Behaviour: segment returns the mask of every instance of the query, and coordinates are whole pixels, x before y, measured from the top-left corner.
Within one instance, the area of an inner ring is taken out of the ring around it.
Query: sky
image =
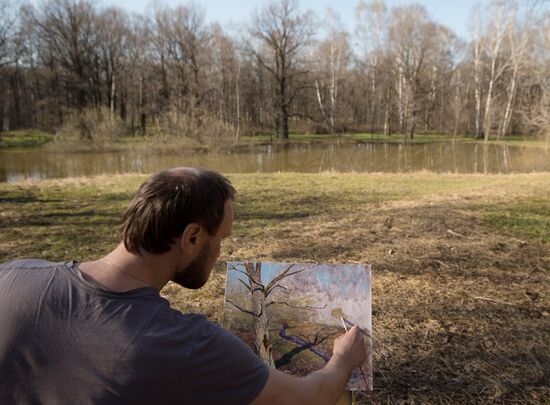
[[[465,39],[469,38],[468,22],[473,6],[477,3],[487,3],[487,0],[385,0],[388,7],[417,3],[424,5],[430,15],[435,21],[448,27],[459,36]],[[196,2],[206,11],[206,18],[208,22],[218,22],[223,26],[230,26],[237,29],[240,23],[249,22],[252,11],[269,2],[266,0],[201,0]],[[332,7],[339,15],[349,31],[353,31],[354,23],[354,10],[359,0],[299,0],[302,10],[312,9],[320,17],[324,17],[327,7]],[[132,12],[145,13],[153,8],[151,0],[102,0],[103,5],[115,5]],[[171,6],[179,4],[187,4],[186,0],[163,0],[159,3]]]

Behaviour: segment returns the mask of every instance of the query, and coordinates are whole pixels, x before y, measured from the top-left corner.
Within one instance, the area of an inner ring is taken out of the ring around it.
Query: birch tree
[[[511,20],[507,4],[501,1],[492,4],[489,13],[493,16],[487,28],[486,38],[484,42],[484,52],[488,61],[488,81],[485,102],[484,119],[484,140],[488,141],[492,130],[493,114],[493,99],[496,83],[506,70],[509,64],[509,60],[503,60],[502,55],[503,44],[506,34],[510,28]]]
[[[472,44],[473,54],[474,88],[475,104],[474,120],[475,122],[475,134],[476,138],[482,138],[482,125],[481,121],[482,105],[482,87],[483,83],[482,79],[483,69],[483,64],[482,59],[484,44],[484,40],[481,33],[481,17],[480,12],[478,9],[473,16],[473,40]]]
[[[341,97],[339,93],[342,81],[348,68],[350,57],[350,50],[348,34],[343,28],[339,16],[332,10],[328,8],[325,20],[325,24],[327,28],[327,38],[320,43],[316,53],[316,61],[315,65],[319,66],[320,74],[314,80],[317,99],[323,118],[326,123],[330,133],[334,133],[339,120],[339,105]]]
[[[509,66],[510,74],[509,83],[506,89],[506,97],[507,99],[503,117],[499,130],[498,138],[505,136],[509,131],[511,120],[514,110],[518,86],[519,76],[526,65],[526,52],[529,39],[528,31],[518,20],[515,14],[512,21],[508,27],[507,34],[507,44],[509,55]]]
[[[374,0],[367,3],[362,0],[360,0],[355,10],[355,19],[356,23],[355,36],[361,51],[362,65],[368,81],[367,103],[371,125],[371,132],[374,132],[378,119],[378,111],[380,105],[384,105],[384,133],[389,134],[389,124],[391,104],[389,97],[389,87],[382,70],[385,57],[385,49],[384,48],[387,44],[387,32],[385,28],[388,24],[387,8],[384,1]]]
[[[522,115],[528,123],[534,127],[537,133],[543,136],[545,140],[546,148],[550,148],[550,10],[544,7],[544,1],[534,1],[531,10],[527,15],[531,25],[529,29],[530,33],[531,48],[530,57],[528,60],[528,70],[530,75],[527,81],[529,90],[525,97],[529,101],[522,107]]]

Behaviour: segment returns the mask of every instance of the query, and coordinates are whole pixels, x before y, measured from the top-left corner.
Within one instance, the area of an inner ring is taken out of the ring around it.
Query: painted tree
[[[300,347],[285,354],[279,360],[274,361],[272,353],[272,346],[270,334],[270,320],[267,312],[267,308],[273,305],[284,305],[292,307],[296,309],[321,309],[302,305],[296,306],[286,302],[281,302],[275,301],[269,298],[272,293],[277,289],[289,290],[280,282],[287,278],[312,269],[317,266],[317,264],[300,268],[296,268],[296,264],[291,264],[266,284],[262,280],[262,262],[246,262],[241,265],[233,265],[229,270],[237,272],[245,276],[249,283],[247,283],[239,279],[239,281],[251,295],[251,309],[247,309],[230,300],[226,301],[242,312],[253,316],[254,340],[255,351],[262,360],[271,367],[281,366],[289,362],[292,357],[303,350],[311,349],[312,347],[321,343],[329,337],[317,334],[312,341],[299,340],[303,342]]]

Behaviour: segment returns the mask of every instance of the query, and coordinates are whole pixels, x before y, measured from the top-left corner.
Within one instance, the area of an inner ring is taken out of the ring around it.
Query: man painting
[[[54,263],[33,259],[8,262],[0,267],[0,403],[100,403],[149,404],[153,403],[212,404],[309,404],[334,403],[341,394],[352,370],[366,359],[366,346],[357,327],[335,340],[332,358],[324,368],[305,377],[294,377],[268,367],[238,338],[199,314],[184,314],[172,308],[158,293],[171,280],[186,288],[198,289],[204,285],[220,252],[222,240],[231,234],[235,190],[228,180],[217,172],[195,168],[175,168],[155,173],[140,187],[123,215],[119,244],[113,251],[95,261]]]

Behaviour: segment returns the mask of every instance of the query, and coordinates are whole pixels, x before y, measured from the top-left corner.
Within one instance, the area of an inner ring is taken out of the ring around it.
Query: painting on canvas
[[[369,346],[369,357],[372,352],[371,325],[371,287],[370,266],[357,264],[270,263],[266,262],[228,262],[227,267],[227,279],[224,311],[225,325],[248,344],[270,366],[291,374],[303,376],[323,367],[330,358],[334,339],[344,332],[343,322],[348,328],[357,324],[365,334],[365,340]],[[364,378],[359,369],[354,371],[348,383],[347,390],[372,390],[372,360],[370,356],[362,367]]]

